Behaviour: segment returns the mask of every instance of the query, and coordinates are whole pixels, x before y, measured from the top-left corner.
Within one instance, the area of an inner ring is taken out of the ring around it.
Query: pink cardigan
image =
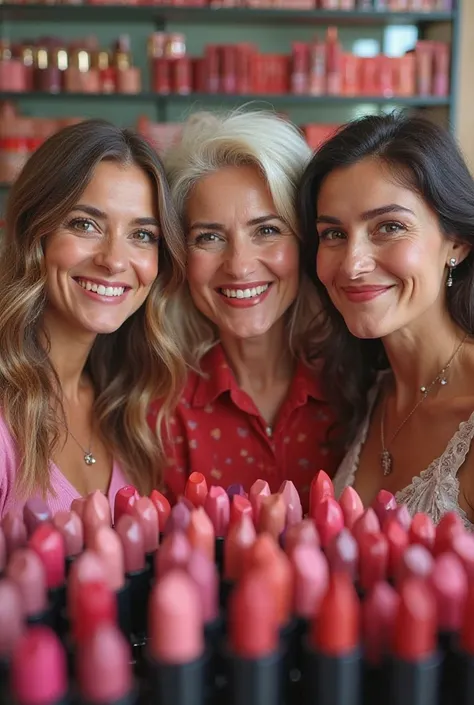
[[[15,481],[19,466],[18,454],[15,442],[5,422],[4,417],[0,413],[0,520],[8,511],[22,509],[26,499],[18,496],[15,489]],[[66,478],[55,464],[50,462],[52,487],[56,494],[55,496],[50,494],[45,498],[52,514],[62,510],[69,510],[72,501],[81,496]],[[128,483],[126,478],[118,464],[114,462],[108,493],[108,497],[113,515],[115,496],[118,490]]]

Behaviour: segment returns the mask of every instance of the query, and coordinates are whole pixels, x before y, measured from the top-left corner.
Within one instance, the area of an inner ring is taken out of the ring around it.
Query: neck
[[[48,345],[48,354],[52,365],[58,377],[61,387],[62,396],[72,402],[79,401],[81,389],[84,385],[84,369],[89,354],[96,337],[93,333],[84,332],[78,333],[77,329],[72,330],[63,320],[59,320],[56,316],[46,310],[43,320],[43,328],[45,341]]]
[[[264,390],[270,387],[278,380],[291,378],[293,371],[293,363],[285,341],[284,332],[284,324],[282,320],[276,324],[264,335],[249,339],[237,339],[232,337],[221,336],[221,343],[230,366],[240,387],[246,389]]]
[[[400,407],[419,397],[421,387],[428,387],[448,364],[455,353],[456,354],[446,374],[448,380],[452,377],[462,355],[462,349],[458,349],[466,335],[452,320],[447,312],[436,321],[431,316],[417,323],[416,327],[406,328],[392,334],[383,339],[384,346],[394,377],[396,397]],[[439,384],[433,388],[433,395],[443,388]]]

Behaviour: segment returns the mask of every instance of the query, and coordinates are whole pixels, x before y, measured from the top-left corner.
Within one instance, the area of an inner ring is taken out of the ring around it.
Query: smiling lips
[[[224,302],[230,306],[240,308],[245,308],[254,306],[262,302],[267,296],[273,282],[254,282],[246,285],[236,286],[228,286],[218,287],[216,290]]]
[[[75,278],[76,283],[88,294],[93,296],[96,299],[105,299],[117,302],[123,299],[124,295],[130,290],[129,286],[121,282],[110,282],[99,280],[95,280],[84,278]]]
[[[346,296],[351,302],[358,303],[366,302],[374,299],[383,294],[393,287],[390,285],[362,285],[360,286],[351,286],[342,288]]]

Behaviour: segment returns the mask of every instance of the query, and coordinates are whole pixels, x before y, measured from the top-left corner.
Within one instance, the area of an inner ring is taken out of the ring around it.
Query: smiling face
[[[153,188],[146,174],[136,165],[123,166],[111,161],[104,161],[97,166],[92,178],[79,199],[57,230],[45,240],[45,258],[48,303],[45,315],[59,317],[70,327],[95,334],[114,332],[143,304],[158,273],[158,249],[159,227]]]
[[[449,240],[442,232],[436,215],[417,193],[398,183],[385,165],[374,159],[365,159],[354,165],[333,171],[323,182],[317,201],[317,228],[319,239],[317,259],[317,272],[333,303],[343,317],[350,332],[360,338],[380,338],[411,325],[422,317],[436,312],[442,314],[446,307],[446,288],[447,268],[450,258],[455,257],[458,264],[467,254],[466,247]]]
[[[216,325],[222,335],[242,339],[252,338],[264,335],[278,323],[296,298],[299,280],[299,245],[296,236],[277,213],[271,195],[263,178],[255,166],[226,167],[201,179],[192,190],[187,202],[188,283],[193,300],[197,308]]]

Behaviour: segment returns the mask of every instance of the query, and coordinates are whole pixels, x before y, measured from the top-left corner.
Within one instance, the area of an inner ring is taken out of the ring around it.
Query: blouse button
[[[272,435],[272,428],[271,426],[267,426],[266,429],[266,433],[268,437],[271,437]]]

